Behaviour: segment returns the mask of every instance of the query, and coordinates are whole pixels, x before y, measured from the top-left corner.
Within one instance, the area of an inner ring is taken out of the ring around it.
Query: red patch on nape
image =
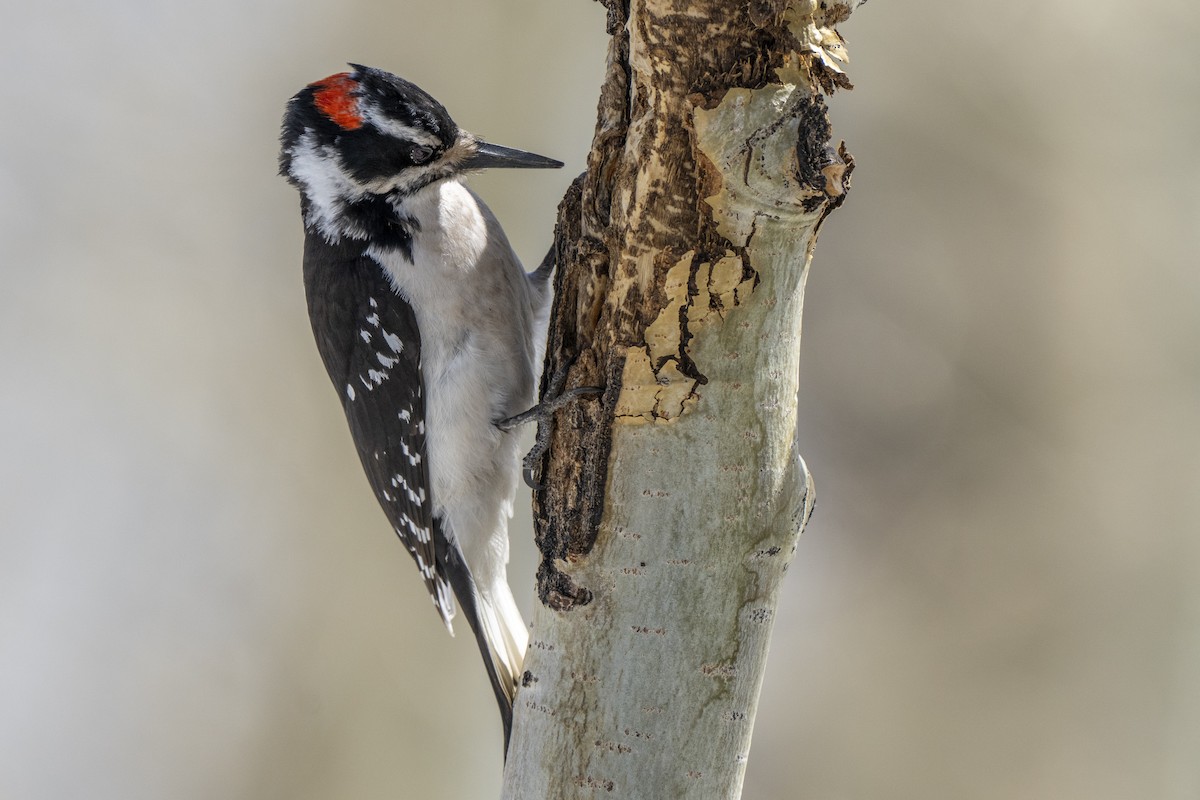
[[[316,107],[331,120],[342,128],[348,130],[354,130],[363,126],[363,120],[358,109],[358,101],[353,92],[357,87],[357,83],[349,73],[337,73],[311,85],[316,88],[313,96]]]

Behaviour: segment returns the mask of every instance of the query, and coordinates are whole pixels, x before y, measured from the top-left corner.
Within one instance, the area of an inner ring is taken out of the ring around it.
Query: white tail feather
[[[478,609],[481,625],[484,630],[490,657],[498,675],[502,677],[508,698],[511,703],[522,672],[524,655],[528,645],[528,635],[523,618],[507,583],[501,582],[492,585],[487,595],[480,591],[478,599]]]
[[[456,613],[456,607],[452,589],[448,581],[440,575],[436,579],[436,593],[433,597],[433,601],[450,635],[454,636],[452,621]]]

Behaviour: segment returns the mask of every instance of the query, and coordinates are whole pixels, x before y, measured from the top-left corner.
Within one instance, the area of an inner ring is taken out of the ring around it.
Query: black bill
[[[462,167],[466,169],[511,168],[559,168],[563,167],[563,162],[517,149],[481,142],[476,152],[463,163]]]

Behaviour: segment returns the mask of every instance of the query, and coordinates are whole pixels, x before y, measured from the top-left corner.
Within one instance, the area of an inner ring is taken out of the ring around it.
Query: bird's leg
[[[552,415],[572,401],[581,397],[600,394],[604,391],[603,387],[584,386],[572,389],[516,415],[496,422],[496,426],[501,430],[508,431],[532,421],[542,422],[547,421]]]
[[[598,395],[604,391],[603,387],[582,386],[563,392],[562,387],[566,380],[569,364],[564,364],[552,377],[545,400],[523,412],[495,423],[500,430],[507,431],[532,421],[539,422],[534,446],[523,459],[523,476],[526,484],[534,489],[542,488],[532,478],[533,464],[543,456],[549,446],[552,429],[548,423],[556,412],[570,403],[582,397]]]

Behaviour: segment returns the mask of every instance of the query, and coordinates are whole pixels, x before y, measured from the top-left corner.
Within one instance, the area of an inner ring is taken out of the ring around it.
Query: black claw
[[[533,477],[533,472],[531,467],[525,467],[522,471],[523,478],[526,485],[533,491],[539,491],[544,488],[544,485],[536,481]]]

